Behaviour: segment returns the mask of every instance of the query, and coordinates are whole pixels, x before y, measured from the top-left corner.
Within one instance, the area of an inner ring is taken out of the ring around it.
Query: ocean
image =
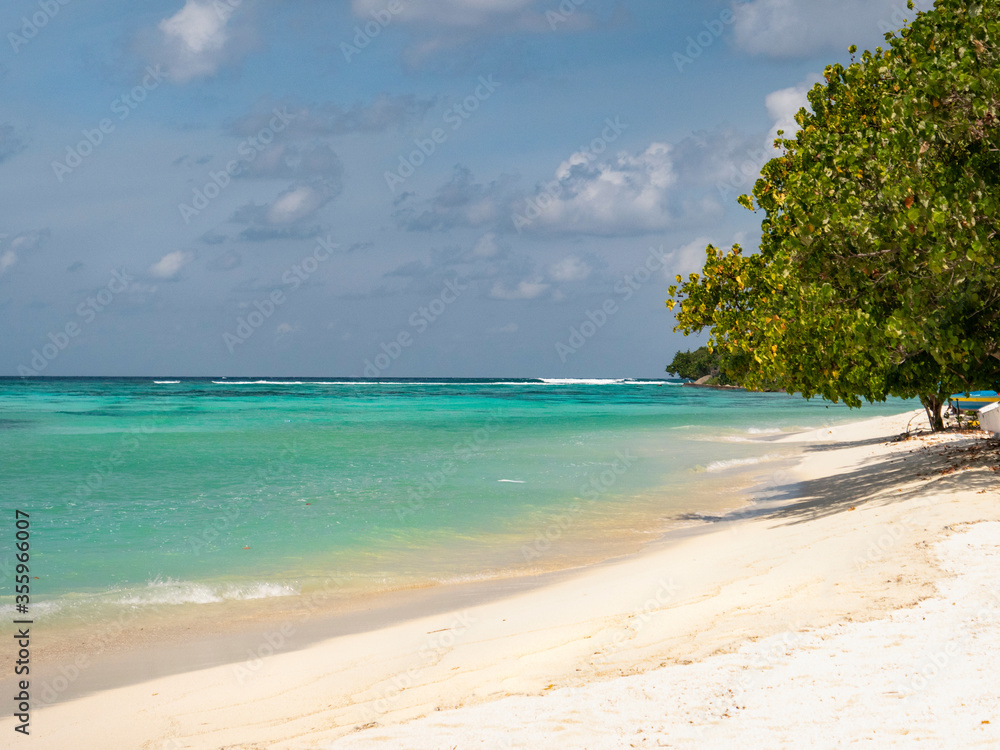
[[[684,388],[672,381],[519,379],[426,379],[158,378],[0,379],[0,483],[6,520],[0,524],[1,549],[13,548],[16,510],[29,514],[31,539],[31,614],[54,625],[151,607],[190,609],[204,604],[294,597],[317,590],[334,577],[344,596],[502,578],[569,568],[633,552],[672,529],[741,504],[743,494],[777,482],[798,449],[769,439],[791,431],[905,411],[914,405],[897,400],[856,410],[788,395]],[[14,561],[10,550],[0,566],[7,570]]]

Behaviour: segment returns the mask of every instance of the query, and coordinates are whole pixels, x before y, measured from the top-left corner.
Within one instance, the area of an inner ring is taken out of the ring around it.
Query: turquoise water
[[[754,394],[682,388],[663,381],[371,381],[134,378],[130,379],[0,379],[0,484],[7,521],[0,524],[4,551],[14,539],[14,508],[30,513],[34,612],[60,612],[81,601],[129,607],[275,597],[307,591],[334,573],[361,589],[419,585],[559,567],[620,551],[670,526],[679,516],[725,507],[730,468],[772,462],[784,454],[758,438],[774,433],[908,410],[912,406],[899,400],[858,412],[781,394]]]

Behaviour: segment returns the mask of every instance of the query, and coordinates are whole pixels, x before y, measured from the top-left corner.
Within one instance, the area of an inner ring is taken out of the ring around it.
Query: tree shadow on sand
[[[917,439],[911,439],[915,447],[908,451],[872,457],[855,469],[824,478],[784,484],[774,487],[765,501],[719,516],[685,514],[677,520],[697,520],[718,523],[753,518],[769,518],[789,524],[802,523],[869,505],[887,505],[924,496],[946,495],[955,492],[991,492],[1000,498],[1000,441],[972,437],[960,441],[938,444],[923,444]],[[860,447],[887,443],[882,439],[808,446],[808,452]]]

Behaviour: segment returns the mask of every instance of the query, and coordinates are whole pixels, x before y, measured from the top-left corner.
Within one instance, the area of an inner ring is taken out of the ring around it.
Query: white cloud
[[[428,208],[422,210],[415,208],[401,208],[395,215],[398,222],[407,229],[421,231],[449,229],[459,226],[480,226],[497,223],[506,212],[510,201],[510,185],[515,179],[503,174],[498,179],[486,184],[477,183],[468,168],[458,165],[449,181],[438,189]]]
[[[194,259],[193,253],[182,251],[175,251],[165,255],[148,269],[150,275],[158,278],[167,279],[175,279],[182,268]]]
[[[18,262],[18,255],[12,250],[8,250],[1,254],[0,255],[0,275],[1,275]]]
[[[498,280],[493,286],[489,294],[492,299],[512,300],[534,299],[542,295],[551,285],[537,280],[531,281],[523,280],[517,284],[515,288],[510,288]]]
[[[9,235],[0,233],[0,244],[4,244],[8,247],[0,256],[0,276],[16,264],[28,253],[37,248],[51,235],[48,229],[21,232],[8,240]]]
[[[300,186],[291,189],[278,197],[269,207],[266,214],[266,220],[272,224],[286,224],[298,221],[312,214],[326,203],[329,198],[325,191],[309,186]]]
[[[210,0],[186,0],[182,9],[172,16],[159,22],[158,28],[162,35],[160,40],[168,77],[173,81],[181,83],[197,78],[215,74],[222,63],[226,60],[232,36],[228,26],[234,10],[227,2],[217,2]]]
[[[765,104],[773,123],[768,143],[774,139],[777,130],[784,130],[784,138],[792,138],[799,129],[794,116],[804,107],[808,109],[809,105],[807,95],[816,83],[821,81],[822,77],[817,74],[810,74],[804,81],[792,87],[775,91],[767,95]]]
[[[40,246],[51,235],[48,229],[42,230],[23,232],[16,235],[8,243],[11,249],[15,250],[23,254]]]
[[[343,169],[339,156],[326,144],[322,143],[308,145],[288,144],[283,143],[272,145],[258,152],[253,162],[243,162],[241,171],[237,173],[239,177],[256,178],[285,178],[298,179],[321,178],[327,180],[340,180]]]
[[[567,257],[551,266],[549,270],[549,276],[552,280],[560,282],[568,282],[584,280],[590,276],[592,270],[588,264],[575,256],[567,256]]]
[[[699,237],[691,242],[667,254],[667,259],[664,263],[663,273],[665,278],[672,283],[676,280],[674,276],[679,275],[686,277],[690,273],[700,271],[706,260],[706,247],[713,242],[707,237]]]
[[[272,202],[261,204],[251,203],[238,208],[230,218],[233,223],[249,225],[239,235],[240,239],[253,242],[286,239],[301,239],[315,237],[318,231],[317,227],[308,225],[307,220],[339,194],[341,186],[337,180],[315,180],[307,185],[293,185],[282,192]]]
[[[882,34],[900,29],[905,19],[913,21],[917,9],[930,9],[933,0],[917,1],[915,11],[907,10],[905,0],[795,0],[756,0],[748,3],[734,3],[735,20],[733,34],[736,47],[751,54],[777,58],[808,57],[831,52],[844,53],[852,43],[867,48],[883,43]]]
[[[655,142],[636,155],[621,153],[609,160],[601,161],[592,152],[577,152],[556,169],[555,183],[545,187],[528,201],[538,209],[538,217],[530,222],[533,228],[552,231],[570,231],[602,235],[639,234],[665,229],[671,222],[666,203],[669,189],[676,183],[669,144]]]
[[[298,331],[300,327],[296,324],[291,324],[287,322],[282,322],[275,327],[274,339],[275,343],[279,343],[284,339]]]
[[[801,108],[810,108],[807,95],[815,83],[823,80],[819,74],[809,74],[803,81],[793,86],[771,92],[763,100],[771,125],[763,139],[759,133],[750,134],[731,129],[696,133],[675,145],[672,154],[678,184],[689,187],[714,185],[715,190],[699,200],[689,195],[683,202],[682,215],[689,216],[710,217],[722,211],[724,206],[732,205],[738,195],[751,192],[764,164],[780,153],[774,146],[777,130],[784,130],[784,138],[794,138],[799,127],[794,118]]]

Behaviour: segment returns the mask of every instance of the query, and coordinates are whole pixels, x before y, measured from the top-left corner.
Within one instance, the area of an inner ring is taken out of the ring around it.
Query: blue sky
[[[182,375],[659,377],[675,351],[701,342],[672,333],[673,317],[662,304],[673,275],[698,270],[706,244],[755,246],[761,219],[735,204],[771,151],[774,131],[805,103],[805,91],[829,62],[847,62],[849,44],[872,48],[910,12],[896,0],[615,1],[611,0],[149,0],[145,1],[7,0],[0,13],[0,235],[0,375]]]

